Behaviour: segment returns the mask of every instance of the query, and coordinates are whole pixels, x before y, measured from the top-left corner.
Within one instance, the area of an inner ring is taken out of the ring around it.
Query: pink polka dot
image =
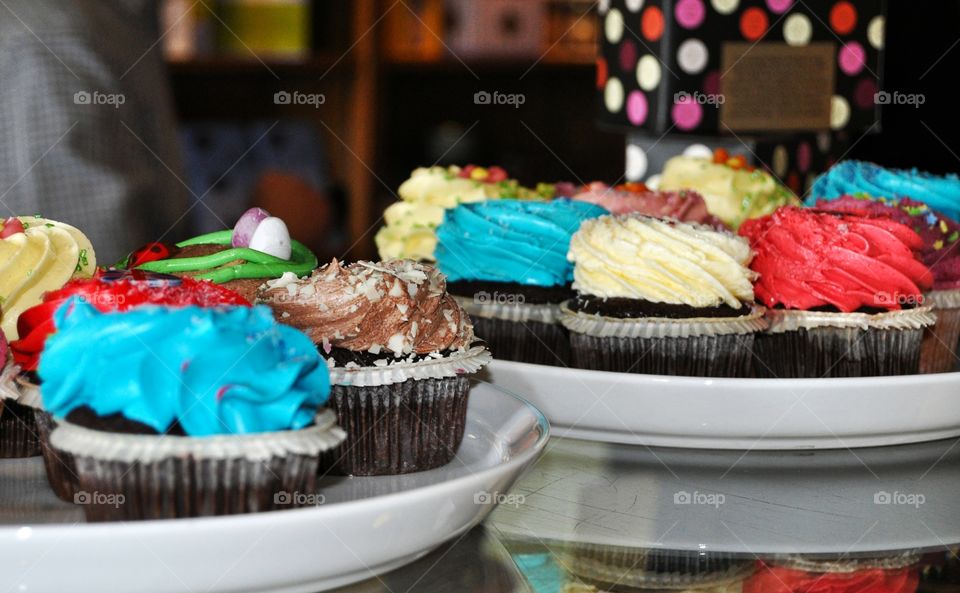
[[[648,113],[648,103],[644,94],[640,91],[634,91],[629,94],[626,107],[627,117],[632,124],[639,126],[646,120]]]
[[[705,75],[703,85],[703,90],[705,94],[711,94],[715,95],[720,94],[720,75],[718,71],[711,71]]]
[[[680,130],[688,131],[697,127],[702,120],[703,112],[702,106],[693,100],[690,96],[675,103],[671,112],[672,120]]]
[[[839,68],[846,74],[852,76],[857,74],[864,68],[866,55],[863,46],[859,43],[855,41],[845,43],[839,52],[838,57]]]
[[[854,103],[861,109],[872,109],[875,105],[875,95],[878,89],[875,81],[871,78],[864,78],[857,83],[854,94]]]
[[[619,61],[622,71],[627,72],[633,71],[636,65],[638,58],[638,54],[636,44],[630,40],[624,40],[620,46]]]
[[[793,4],[793,0],[767,0],[767,5],[770,11],[777,14],[781,14],[790,8]]]
[[[675,10],[675,15],[678,23],[683,27],[687,29],[694,29],[700,26],[704,20],[706,10],[702,0],[679,0],[676,5]]]
[[[797,148],[796,159],[797,167],[801,173],[805,173],[810,169],[812,157],[812,148],[808,142],[801,142]]]

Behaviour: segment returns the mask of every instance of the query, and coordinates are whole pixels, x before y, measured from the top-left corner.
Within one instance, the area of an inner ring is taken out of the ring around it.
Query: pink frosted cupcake
[[[601,182],[593,182],[582,188],[580,192],[573,196],[574,200],[588,202],[602,207],[614,215],[639,214],[656,218],[670,218],[685,222],[704,224],[722,229],[727,228],[719,219],[709,213],[706,203],[701,195],[691,190],[669,191],[654,191],[641,184],[611,187]]]

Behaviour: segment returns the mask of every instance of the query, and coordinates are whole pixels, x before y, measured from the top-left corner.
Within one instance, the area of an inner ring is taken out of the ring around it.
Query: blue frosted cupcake
[[[448,211],[438,230],[437,265],[448,278],[448,289],[472,318],[477,336],[487,341],[495,358],[539,364],[566,366],[570,357],[568,335],[558,321],[559,304],[572,297],[573,265],[566,258],[571,238],[583,222],[608,213],[604,208],[589,203],[560,199],[544,202],[522,201],[506,199],[461,205]]]
[[[818,199],[828,199],[864,193],[871,196],[895,199],[908,198],[927,204],[931,209],[938,211],[955,220],[960,220],[960,178],[955,174],[940,176],[919,171],[915,169],[909,170],[887,169],[868,162],[850,160],[838,163],[816,180],[806,201],[807,206],[815,206]]]
[[[73,457],[78,483],[74,501],[83,505],[87,520],[120,520],[207,516],[290,508],[292,501],[306,501],[315,489],[320,453],[338,445],[344,438],[331,411],[324,409],[330,390],[329,370],[310,339],[297,330],[276,323],[267,307],[220,309],[146,307],[122,313],[102,313],[78,299],[71,299],[55,313],[57,332],[50,337],[39,364],[43,405],[58,421],[50,437],[52,448]]]

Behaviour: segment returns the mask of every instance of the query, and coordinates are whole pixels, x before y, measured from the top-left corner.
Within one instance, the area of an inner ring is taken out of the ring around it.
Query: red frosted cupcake
[[[923,291],[933,286],[933,276],[915,253],[923,246],[920,237],[911,228],[891,220],[785,207],[765,217],[745,222],[739,233],[748,238],[756,254],[750,267],[760,275],[754,286],[757,300],[768,307],[770,328],[755,340],[755,353],[759,359],[758,374],[776,377],[832,377],[912,374],[918,372],[921,341],[924,329],[936,322],[929,306],[923,306]]]

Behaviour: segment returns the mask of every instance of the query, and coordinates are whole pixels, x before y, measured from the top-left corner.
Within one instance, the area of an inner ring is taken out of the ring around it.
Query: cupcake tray
[[[40,458],[0,460],[0,591],[98,593],[126,593],[146,587],[158,593],[196,591],[218,592],[311,593],[370,578],[419,558],[445,541],[458,536],[483,520],[522,472],[542,451],[550,433],[546,419],[529,403],[489,384],[477,384],[471,393],[464,440],[454,461],[439,469],[406,475],[369,478],[325,477],[322,482],[323,499],[314,507],[274,512],[197,519],[85,524],[80,507],[59,501],[47,485]]]
[[[771,379],[705,378],[633,374],[574,369],[496,360],[487,367],[484,377],[495,385],[518,394],[537,406],[549,419],[555,436],[608,442],[670,447],[754,450],[828,449],[869,447],[928,441],[960,436],[960,373],[857,378]]]

